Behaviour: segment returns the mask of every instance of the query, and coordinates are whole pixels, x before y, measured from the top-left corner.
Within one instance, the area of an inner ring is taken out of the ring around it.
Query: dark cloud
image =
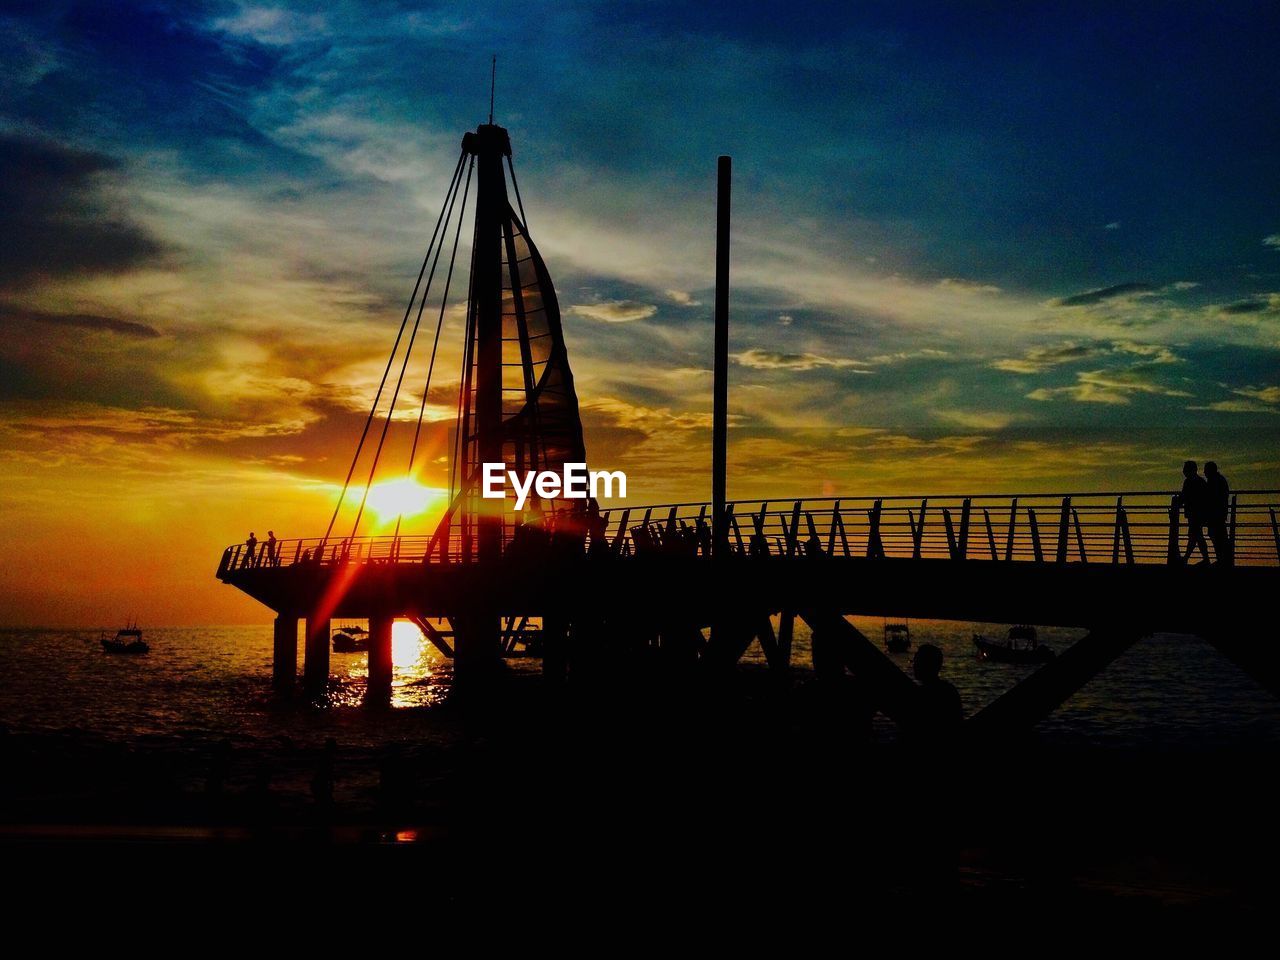
[[[1097,289],[1066,297],[1055,302],[1057,306],[1069,307],[1093,305],[1106,300],[1121,297],[1154,292],[1155,286],[1145,283],[1126,283],[1104,288]]]
[[[1234,315],[1257,313],[1265,311],[1268,307],[1267,301],[1252,299],[1234,302],[1223,306],[1220,309],[1222,313]]]
[[[116,206],[103,190],[118,166],[114,160],[104,154],[64,146],[53,142],[0,134],[0,234],[6,238],[6,249],[0,260],[0,288],[18,288],[42,279],[100,273],[118,273],[163,260],[168,248]]]
[[[138,322],[91,314],[59,314],[36,311],[26,311],[0,306],[0,325],[16,330],[28,324],[34,323],[53,326],[111,333],[130,338],[151,339],[162,336],[161,332],[152,326]]]

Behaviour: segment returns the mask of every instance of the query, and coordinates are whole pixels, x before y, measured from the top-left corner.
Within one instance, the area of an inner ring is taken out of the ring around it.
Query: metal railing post
[[[1113,540],[1111,562],[1114,565],[1118,565],[1121,540],[1121,519],[1123,512],[1122,497],[1117,498],[1113,534]]]
[[[1005,556],[1006,562],[1012,561],[1014,550],[1018,498],[1014,497],[1011,502]]]
[[[1062,564],[1066,562],[1067,554],[1068,532],[1071,497],[1063,497],[1061,508],[1056,559],[1057,563]]]
[[[1172,498],[1169,510],[1168,542],[1167,565],[1176,565],[1181,562],[1179,523],[1180,505],[1180,496],[1175,494]]]

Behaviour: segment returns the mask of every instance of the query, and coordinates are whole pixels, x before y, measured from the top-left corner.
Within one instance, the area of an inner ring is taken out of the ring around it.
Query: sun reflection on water
[[[416,624],[405,620],[396,620],[392,627],[392,657],[393,673],[390,706],[397,708],[429,706],[441,702],[446,695],[450,671],[448,662],[426,639]],[[331,672],[336,684],[331,684],[329,702],[332,706],[357,706],[363,701],[368,678],[368,660],[366,651],[351,653],[334,653],[331,659]]]

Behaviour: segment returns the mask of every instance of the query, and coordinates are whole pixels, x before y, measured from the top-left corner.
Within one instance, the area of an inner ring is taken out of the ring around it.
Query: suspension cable
[[[414,463],[431,382],[454,270],[462,225],[464,219],[471,172],[469,168],[467,185],[464,189],[463,200],[455,231],[455,237],[441,301],[435,334],[413,440],[408,461],[407,476],[412,479]],[[394,536],[398,536],[402,517],[398,517]]]
[[[322,552],[325,544],[331,534],[349,486],[361,452],[377,410],[383,390],[425,273],[447,208],[450,204],[452,196],[456,195],[456,189],[467,154],[464,150],[460,155],[435,227],[394,344],[365,424],[333,513],[317,551]]]
[[[430,292],[431,285],[443,250],[443,242],[447,234],[448,226],[452,218],[454,205],[457,199],[457,192],[455,188],[444,219],[445,231],[441,235],[441,243],[436,247],[435,255],[407,345],[402,364],[371,465],[359,508],[352,529],[351,538],[355,538],[367,501],[368,495],[393,416],[399,392],[403,382],[413,346]],[[474,158],[469,165],[463,199],[463,209],[465,204],[474,163]],[[464,210],[459,209],[459,219],[463,214]]]
[[[472,311],[474,307],[476,251],[479,243],[479,222],[477,218],[473,231],[472,252],[468,282],[468,303],[467,324],[460,375],[453,454],[453,461],[450,472],[450,502],[452,506],[455,494],[454,478],[457,474],[457,488],[456,493],[460,495],[465,481],[461,460],[466,454],[466,433],[468,426],[464,421],[464,399],[468,391],[473,353],[474,331],[472,327]]]

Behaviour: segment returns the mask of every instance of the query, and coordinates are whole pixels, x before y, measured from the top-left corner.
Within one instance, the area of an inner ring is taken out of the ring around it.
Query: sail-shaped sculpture
[[[452,526],[463,557],[499,555],[514,518],[509,501],[485,500],[479,495],[483,464],[498,462],[522,475],[530,471],[562,471],[565,464],[586,461],[582,428],[554,285],[523,220],[508,200],[503,159],[511,157],[508,134],[503,128],[484,124],[464,138],[463,147],[477,158],[477,203],[461,402],[459,416],[458,494],[442,524]],[[564,500],[540,504],[548,513],[571,509],[575,502]]]

